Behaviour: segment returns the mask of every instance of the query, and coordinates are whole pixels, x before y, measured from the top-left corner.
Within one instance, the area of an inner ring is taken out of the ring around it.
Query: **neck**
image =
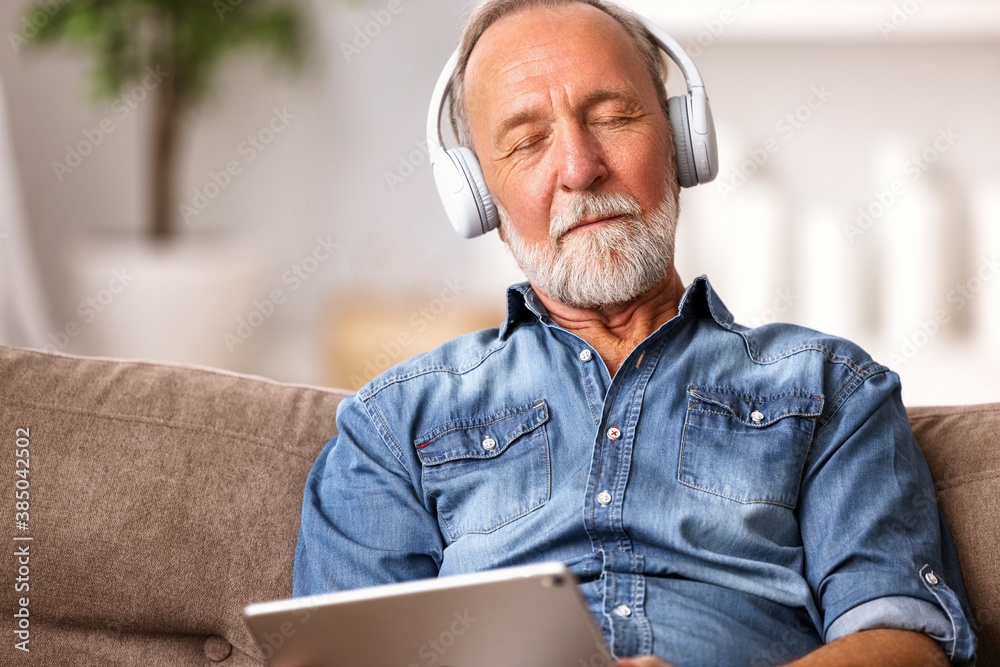
[[[685,287],[673,266],[664,278],[651,289],[629,302],[611,305],[596,309],[575,308],[555,301],[536,287],[534,290],[552,318],[557,324],[581,337],[599,354],[613,376],[629,354],[664,323],[676,315]]]

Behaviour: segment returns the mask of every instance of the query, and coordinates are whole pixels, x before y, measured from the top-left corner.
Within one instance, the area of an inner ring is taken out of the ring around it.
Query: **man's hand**
[[[624,658],[618,660],[617,667],[670,667],[672,666],[655,656],[649,655],[647,656]]]

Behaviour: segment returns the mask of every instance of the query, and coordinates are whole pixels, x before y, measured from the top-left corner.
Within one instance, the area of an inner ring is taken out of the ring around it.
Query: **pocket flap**
[[[528,404],[511,408],[486,417],[458,420],[446,423],[422,435],[413,442],[423,465],[436,465],[457,459],[488,459],[501,455],[513,441],[547,422],[549,417],[547,406],[544,400],[539,399]]]
[[[699,402],[708,410],[723,411],[746,426],[753,428],[763,428],[789,416],[817,417],[823,412],[824,396],[800,392],[787,392],[771,396],[758,396],[724,389],[691,387],[688,391],[694,405]]]

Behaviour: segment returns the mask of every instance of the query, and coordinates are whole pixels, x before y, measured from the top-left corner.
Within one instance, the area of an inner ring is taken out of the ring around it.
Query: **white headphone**
[[[432,94],[427,123],[427,139],[435,182],[441,199],[453,227],[465,238],[476,238],[496,228],[498,221],[496,205],[486,185],[481,166],[473,151],[466,147],[445,150],[441,134],[440,120],[450,88],[450,80],[457,66],[460,52],[456,50],[445,65]],[[684,188],[713,181],[718,171],[717,141],[712,115],[703,81],[693,61],[673,38],[648,19],[633,13],[648,31],[659,47],[678,65],[686,81],[688,94],[668,99],[668,112],[675,148],[678,182]]]

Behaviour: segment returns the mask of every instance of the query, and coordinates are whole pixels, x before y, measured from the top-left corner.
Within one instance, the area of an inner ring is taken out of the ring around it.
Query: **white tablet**
[[[571,573],[562,563],[545,563],[263,603],[245,607],[245,618],[273,667],[611,667],[615,664]]]

